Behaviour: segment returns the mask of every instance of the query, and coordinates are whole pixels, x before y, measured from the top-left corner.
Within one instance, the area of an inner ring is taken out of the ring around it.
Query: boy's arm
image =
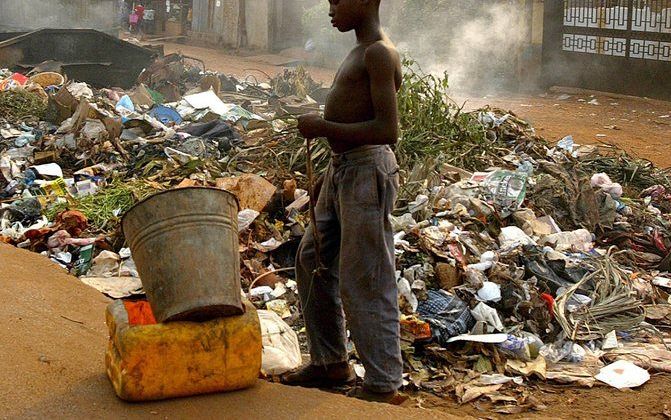
[[[396,63],[391,51],[381,44],[374,44],[366,50],[364,59],[370,80],[370,87],[375,116],[373,120],[355,123],[338,123],[325,120],[316,114],[308,114],[299,118],[299,128],[305,137],[326,137],[333,141],[347,143],[352,145],[375,144],[386,144],[395,143],[398,138],[398,118],[396,85],[395,81]]]

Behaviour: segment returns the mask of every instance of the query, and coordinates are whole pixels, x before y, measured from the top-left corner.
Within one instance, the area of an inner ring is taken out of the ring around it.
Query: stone
[[[461,274],[458,269],[454,266],[450,264],[440,262],[435,267],[435,275],[442,289],[448,291],[462,284]]]

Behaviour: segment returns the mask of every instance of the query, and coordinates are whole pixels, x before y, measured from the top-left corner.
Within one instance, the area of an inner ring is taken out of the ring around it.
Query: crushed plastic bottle
[[[505,355],[524,361],[533,361],[538,357],[542,348],[544,348],[544,344],[540,338],[533,334],[525,331],[522,331],[514,335],[509,334],[507,340],[497,345]]]

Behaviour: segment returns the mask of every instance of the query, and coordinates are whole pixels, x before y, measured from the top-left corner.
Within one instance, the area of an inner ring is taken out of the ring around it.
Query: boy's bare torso
[[[400,89],[402,81],[402,72],[400,59],[393,44],[386,38],[372,43],[357,46],[348,55],[337,72],[325,105],[324,120],[340,123],[354,123],[371,120],[376,117],[372,98],[369,73],[364,60],[367,49],[376,44],[381,44],[390,51],[393,60],[390,64],[396,67],[394,74],[396,90]],[[334,153],[342,153],[362,145],[352,145],[328,138],[330,145]]]

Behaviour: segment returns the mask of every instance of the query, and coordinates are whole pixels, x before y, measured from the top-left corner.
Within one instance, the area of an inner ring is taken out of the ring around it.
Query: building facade
[[[301,42],[302,38],[301,18],[303,13],[303,0],[193,0],[192,18],[190,36],[210,43],[235,48],[249,48],[270,51],[274,51],[289,47]]]

